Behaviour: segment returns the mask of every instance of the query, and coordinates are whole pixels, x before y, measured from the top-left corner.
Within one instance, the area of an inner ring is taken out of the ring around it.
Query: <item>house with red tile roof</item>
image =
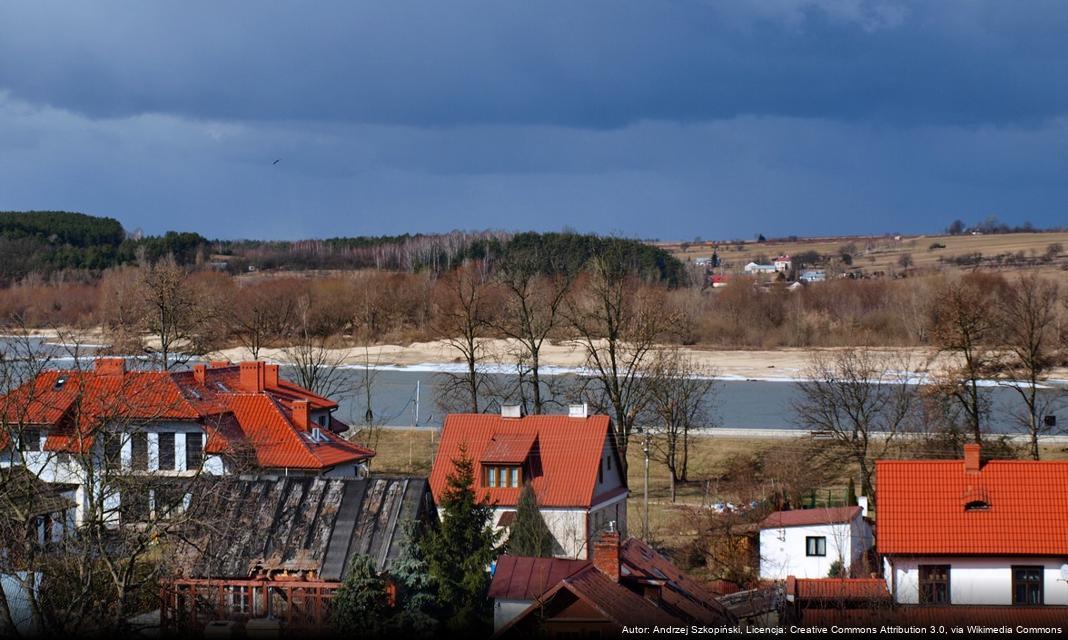
[[[590,553],[588,540],[613,521],[621,532],[626,532],[628,490],[616,447],[610,417],[602,415],[587,415],[584,409],[575,411],[570,415],[535,415],[519,417],[518,413],[509,414],[507,408],[500,414],[451,414],[446,417],[439,447],[430,476],[431,489],[439,505],[456,459],[465,454],[476,466],[476,493],[494,504],[494,525],[506,528],[514,516],[521,488],[529,483],[535,492],[541,513],[554,538],[554,556],[587,559]]]
[[[840,560],[847,575],[861,567],[864,559],[874,545],[872,527],[859,506],[803,509],[773,512],[760,523],[760,578],[766,580],[786,580],[789,575],[804,578],[823,578],[828,576],[834,563]]]
[[[25,466],[46,482],[86,485],[107,471],[188,479],[201,474],[311,475],[350,477],[358,475],[375,452],[352,443],[340,435],[349,427],[332,416],[338,404],[280,377],[279,366],[260,362],[200,364],[181,372],[128,370],[122,358],[98,358],[91,369],[70,371],[46,370],[0,399],[0,466]],[[83,506],[84,491],[79,491],[79,509]]]
[[[600,534],[594,545],[592,561],[503,556],[498,560],[489,593],[494,600],[496,637],[560,636],[572,634],[588,637],[618,635],[623,627],[648,626],[729,625],[737,621],[704,585],[678,569],[665,557],[638,539],[630,538],[622,542],[619,533],[610,528]]]
[[[887,586],[896,603],[934,605],[1014,605],[1019,606],[1068,605],[1068,587],[1061,570],[1068,562],[1068,461],[983,460],[979,444],[964,445],[964,460],[886,460],[877,462],[877,552],[882,558]]]

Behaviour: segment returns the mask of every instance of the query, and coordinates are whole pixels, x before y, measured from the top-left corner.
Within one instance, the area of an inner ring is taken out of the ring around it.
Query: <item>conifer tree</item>
[[[371,559],[363,554],[354,559],[332,603],[332,625],[339,634],[358,630],[363,635],[375,636],[381,633],[383,624],[390,612],[389,597],[385,580],[379,576]]]
[[[498,553],[499,534],[490,526],[494,507],[484,498],[477,498],[474,489],[474,465],[462,446],[459,457],[453,459],[454,470],[447,476],[447,486],[440,501],[440,506],[443,511],[441,527],[422,537],[423,555],[440,606],[449,616],[444,622],[451,631],[475,631],[488,624],[490,619],[489,601],[486,596],[490,580],[489,568]]]
[[[513,556],[536,557],[552,557],[553,545],[553,537],[539,510],[535,493],[531,484],[527,482],[521,491],[518,500],[515,519],[512,525],[507,544],[507,552]]]

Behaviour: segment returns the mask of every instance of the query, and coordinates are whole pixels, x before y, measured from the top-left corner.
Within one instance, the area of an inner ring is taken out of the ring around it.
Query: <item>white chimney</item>
[[[580,418],[584,419],[588,417],[588,403],[583,403],[581,404],[573,404],[569,405],[569,418]]]
[[[501,416],[504,418],[522,418],[522,405],[501,405]]]
[[[869,513],[868,512],[868,500],[867,496],[858,496],[857,499],[858,506],[860,506],[862,513],[861,512],[862,517],[868,517]]]

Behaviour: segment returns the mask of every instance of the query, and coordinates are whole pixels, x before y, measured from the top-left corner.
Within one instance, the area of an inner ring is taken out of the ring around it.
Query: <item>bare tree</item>
[[[669,471],[671,486],[671,501],[675,503],[677,483],[687,481],[691,430],[711,427],[710,407],[713,402],[712,396],[717,387],[712,371],[699,365],[690,357],[677,348],[658,350],[643,376],[648,390],[648,400],[646,415],[652,434],[651,443],[655,458],[666,465]]]
[[[1041,383],[1055,364],[1059,355],[1057,329],[1057,309],[1060,296],[1059,287],[1056,283],[1032,274],[1020,278],[1018,284],[1006,290],[999,317],[1007,351],[1000,368],[1000,384],[1015,390],[1023,401],[1026,413],[1021,420],[1030,440],[1030,454],[1034,460],[1040,459],[1039,436],[1051,430],[1041,419],[1049,403],[1040,393]]]
[[[819,352],[813,356],[805,372],[805,380],[798,383],[800,394],[793,407],[802,425],[814,431],[817,437],[828,438],[849,456],[859,471],[862,490],[874,507],[875,499],[873,461],[884,456],[896,436],[906,430],[916,402],[915,385],[909,384],[910,366],[907,356],[901,354],[885,355],[865,349],[850,349],[836,352],[829,356]]]
[[[585,395],[598,410],[610,413],[613,419],[616,443],[625,472],[629,440],[637,419],[647,401],[647,388],[642,383],[641,376],[651,350],[672,321],[665,309],[662,292],[651,287],[641,288],[636,266],[610,248],[590,260],[587,285],[569,296],[567,312],[569,323],[585,353],[587,367],[591,372],[593,386],[587,385]]]
[[[566,298],[577,272],[576,268],[547,256],[541,256],[535,250],[515,251],[497,266],[496,278],[504,291],[504,309],[491,323],[499,332],[518,342],[520,351],[517,357],[523,378],[529,380],[530,396],[533,413],[542,414],[547,400],[544,393],[540,357],[542,345],[558,328]],[[526,392],[520,394],[525,398]]]
[[[142,268],[140,282],[146,310],[144,326],[159,343],[159,366],[167,371],[191,358],[190,347],[195,351],[206,335],[201,330],[213,314],[214,310],[200,290],[192,283],[186,270],[177,264],[172,256],[167,256],[156,263]],[[186,347],[186,353],[181,353],[176,349]]]
[[[996,339],[996,312],[992,303],[994,285],[989,279],[979,278],[973,274],[945,284],[936,297],[933,310],[932,336],[940,351],[950,354],[957,360],[948,364],[934,381],[941,392],[955,399],[965,414],[972,439],[981,444],[984,426],[989,410],[989,394],[983,389],[982,382],[991,375],[996,355],[992,347]]]
[[[201,478],[202,466],[177,475],[138,470],[138,462],[148,462],[136,452],[128,459],[123,455],[137,439],[144,443],[148,426],[160,420],[172,407],[143,401],[145,397],[167,397],[152,387],[162,382],[160,377],[123,376],[102,390],[94,389],[89,372],[82,370],[77,345],[60,354],[44,348],[24,332],[0,344],[0,378],[5,382],[0,402],[0,436],[8,445],[2,455],[4,482],[0,483],[0,571],[15,587],[21,600],[19,607],[0,592],[0,626],[5,637],[20,635],[13,612],[25,608],[30,633],[44,635],[128,634],[131,616],[154,608],[157,578],[167,570],[167,544],[178,538],[196,515],[185,497]],[[73,365],[49,377],[48,370],[57,366],[56,355],[72,357]],[[50,443],[63,443],[62,451]]]
[[[291,344],[282,350],[287,362],[293,367],[297,384],[321,396],[332,397],[349,389],[351,384],[342,367],[345,360],[345,350],[338,348],[331,341],[335,334],[322,332],[322,327],[315,327],[311,299],[307,296],[303,296],[297,301],[296,324]]]
[[[443,380],[439,390],[438,402],[444,409],[477,413],[482,407],[480,402],[486,377],[481,365],[485,355],[485,338],[493,308],[493,298],[487,263],[483,261],[469,261],[442,277],[435,297],[436,319],[434,326],[435,333],[459,353],[465,369],[462,374],[443,374]]]
[[[298,297],[293,295],[288,286],[263,283],[258,285],[237,286],[228,317],[232,334],[249,352],[254,360],[259,360],[261,349],[275,344],[284,337],[291,334],[297,310]]]

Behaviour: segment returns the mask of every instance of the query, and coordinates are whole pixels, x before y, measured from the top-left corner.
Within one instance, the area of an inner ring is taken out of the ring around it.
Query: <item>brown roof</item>
[[[562,580],[556,587],[544,595],[541,599],[547,602],[559,589],[566,589],[575,594],[599,611],[609,620],[620,625],[653,624],[670,626],[679,624],[683,621],[671,615],[651,602],[610,579],[591,565]]]
[[[890,596],[885,579],[879,578],[834,578],[800,579],[790,576],[787,580],[787,594],[792,596],[801,601],[812,600],[835,601],[890,601]]]
[[[942,624],[996,626],[1000,625],[1038,627],[1052,626],[1063,629],[1068,618],[1068,606],[973,606],[963,605],[937,606],[923,605],[879,608],[875,607],[856,609],[807,609],[802,616],[804,625],[839,624],[877,625],[881,623],[925,625]]]
[[[521,557],[502,555],[497,560],[488,596],[495,599],[518,600],[533,600],[573,573],[590,565],[590,561],[566,559]]]
[[[620,545],[621,571],[621,578],[625,580],[629,579],[663,581],[661,596],[662,606],[676,616],[692,622],[705,623],[721,623],[727,621],[731,616],[706,586],[679,569],[665,557],[637,538],[629,538]]]
[[[761,528],[765,529],[801,526],[812,526],[849,523],[861,513],[861,509],[858,505],[850,507],[819,508],[781,511],[775,512],[767,516],[761,523]]]

